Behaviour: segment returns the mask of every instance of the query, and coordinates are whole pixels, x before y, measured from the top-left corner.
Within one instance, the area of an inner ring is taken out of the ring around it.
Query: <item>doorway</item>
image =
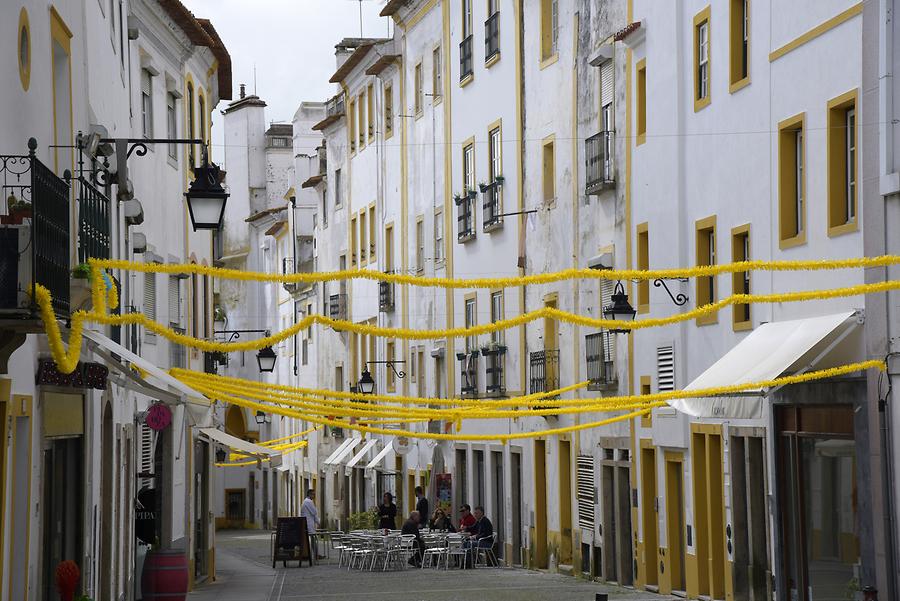
[[[535,567],[546,569],[548,565],[547,532],[546,448],[546,442],[542,440],[534,440],[535,488],[534,529],[535,544],[534,549],[534,557]]]
[[[248,477],[248,498],[249,504],[248,521],[249,523],[247,527],[252,528],[256,528],[256,480],[255,473],[251,471]]]
[[[521,453],[517,452],[510,453],[511,465],[511,507],[512,513],[511,534],[510,538],[511,542],[512,553],[511,562],[515,565],[522,565],[523,561],[522,554],[522,539],[521,535],[522,529],[522,468]]]
[[[560,547],[558,560],[560,564],[571,565],[573,561],[572,508],[571,445],[571,441],[559,440],[559,505],[560,527]]]
[[[262,470],[262,505],[261,509],[262,513],[262,526],[264,530],[269,530],[269,474],[268,470]]]
[[[59,598],[55,588],[55,567],[63,560],[74,560],[84,571],[82,542],[83,538],[82,506],[84,477],[83,472],[84,459],[83,438],[79,437],[50,440],[43,453],[43,499],[42,550],[43,557],[42,600],[55,601]],[[79,583],[79,591],[83,591],[84,581]]]
[[[759,601],[770,598],[767,590],[768,570],[767,527],[765,503],[767,488],[765,473],[765,440],[762,436],[748,435],[732,435],[730,441],[732,509],[734,591],[734,601]],[[731,427],[730,432],[737,430]]]
[[[101,569],[98,601],[110,601],[112,597],[112,578],[114,571],[113,560],[114,528],[112,523],[114,512],[113,475],[113,465],[114,459],[117,455],[113,447],[113,421],[111,404],[107,401],[104,405],[102,414],[101,453],[101,489],[100,498],[102,506],[100,548],[101,546],[100,560],[105,569]]]
[[[194,548],[195,582],[200,582],[208,576],[208,558],[209,483],[209,446],[207,442],[197,439],[194,443],[194,456],[193,460],[194,472]]]
[[[683,465],[683,454],[666,451],[665,457],[666,527],[667,549],[670,590],[683,592],[686,590],[685,577],[686,551],[685,536],[685,521]]]
[[[496,543],[495,549],[498,559],[504,558],[505,540],[506,540],[505,533],[506,522],[505,509],[506,504],[503,453],[498,451],[491,451],[492,462],[493,506],[493,521],[497,544]]]
[[[642,440],[641,457],[641,493],[640,505],[641,523],[643,534],[643,556],[641,560],[644,571],[644,586],[658,586],[658,570],[656,560],[658,545],[658,522],[656,509],[657,497],[656,449],[652,445],[651,440]]]
[[[692,424],[692,446],[691,453],[693,476],[694,520],[696,536],[696,549],[698,569],[698,588],[699,594],[715,599],[724,599],[725,551],[723,464],[721,426],[713,424]]]

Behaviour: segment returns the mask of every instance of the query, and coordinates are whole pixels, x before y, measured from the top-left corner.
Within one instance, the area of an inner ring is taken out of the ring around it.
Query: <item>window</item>
[[[417,272],[424,272],[425,256],[424,227],[424,216],[418,216],[416,222],[416,268]]]
[[[698,111],[710,103],[710,27],[710,9],[709,6],[694,17],[694,110]]]
[[[857,126],[856,113],[857,91],[853,90],[828,102],[827,120],[828,208],[828,235],[833,236],[857,230]]]
[[[471,328],[477,325],[476,310],[476,297],[474,295],[465,297],[464,310],[464,318],[465,328]],[[476,336],[467,336],[465,339],[465,352],[468,354],[476,349]]]
[[[201,90],[198,94],[198,135],[197,137],[205,142],[207,138],[206,123],[206,109],[204,96]]]
[[[748,261],[751,257],[750,248],[750,225],[746,225],[732,229],[732,262]],[[733,324],[735,330],[747,329],[751,327],[751,305],[747,303],[733,304]],[[750,271],[732,273],[732,294],[750,294]]]
[[[730,91],[735,92],[749,82],[749,37],[750,33],[749,10],[749,0],[730,0],[730,41],[729,45],[730,63]]]
[[[697,266],[716,265],[716,217],[712,216],[696,221],[696,262]],[[717,297],[716,284],[716,275],[702,276],[696,278],[696,306],[701,307],[715,302]],[[696,318],[699,326],[709,323],[715,323],[717,319],[716,312]]]
[[[637,270],[649,270],[649,235],[647,222],[637,225]],[[638,305],[637,309],[639,313],[645,313],[649,312],[649,280],[642,279],[637,282],[637,301]]]
[[[462,37],[466,38],[473,33],[473,21],[472,0],[462,0]]]
[[[499,46],[500,40],[499,23],[500,25],[499,4],[499,0],[488,0],[487,12],[488,18],[485,23],[485,59],[486,67],[489,67],[498,61],[500,57],[500,50]]]
[[[414,347],[411,351],[409,366],[409,376],[411,382],[416,383],[417,381],[417,374],[418,372],[417,363],[415,359],[416,355],[416,351]]]
[[[494,182],[498,176],[503,176],[502,162],[501,128],[498,126],[490,130],[489,135],[489,183]]]
[[[558,0],[541,0],[541,60],[546,61],[555,58],[558,52]]]
[[[191,335],[195,337],[199,337],[199,313],[198,309],[199,305],[199,276],[195,273],[191,273]],[[197,264],[192,259],[191,264]]]
[[[152,321],[156,321],[157,314],[156,289],[156,274],[151,272],[144,273],[144,306],[143,310],[146,317]],[[156,340],[156,334],[148,329],[145,329],[145,340],[149,342]]]
[[[350,152],[353,153],[356,149],[356,127],[357,121],[356,104],[356,100],[351,100],[349,104],[349,110],[348,114],[349,120],[349,130]]]
[[[341,169],[336,169],[334,173],[334,183],[335,209],[340,208],[342,204],[342,190]]]
[[[488,231],[502,224],[502,195],[503,185],[497,180],[502,177],[502,157],[501,128],[499,124],[488,131],[488,150],[489,154],[488,171],[488,186],[483,193],[483,228]]]
[[[327,190],[323,188],[322,193],[322,216],[321,220],[323,228],[327,228],[328,224],[328,215],[327,194]]]
[[[73,127],[72,119],[71,66],[70,54],[71,50],[71,35],[68,28],[57,13],[55,9],[51,9],[51,47],[52,69],[53,118],[54,144],[61,147],[54,149],[54,164],[58,174],[62,174],[63,169],[73,169],[73,155],[70,147],[73,145],[72,135]]]
[[[543,147],[543,199],[545,203],[549,204],[554,202],[556,198],[555,165],[555,143],[552,135],[549,139],[545,139]]]
[[[141,72],[141,110],[142,132],[145,138],[153,138],[152,94],[152,74],[144,68]]]
[[[392,85],[389,84],[384,86],[384,119],[385,139],[390,138],[393,133],[393,92]]]
[[[647,83],[646,82],[646,59],[641,59],[636,66],[636,145],[642,144],[646,141],[647,123],[646,98]]]
[[[358,258],[357,235],[357,218],[355,215],[351,218],[350,227],[350,248],[351,266],[356,266]]]
[[[419,117],[422,114],[424,102],[422,63],[420,62],[415,66],[414,77],[414,114]]]
[[[188,130],[186,138],[194,138],[196,134],[195,125],[194,87],[192,83],[188,81],[187,88],[187,99],[188,121]],[[195,165],[195,150],[194,145],[189,145],[188,158],[189,166],[192,170]]]
[[[374,139],[375,131],[375,124],[374,99],[374,84],[369,84],[367,91],[367,107],[368,129],[368,139],[370,143]]]
[[[359,243],[360,265],[366,264],[368,255],[367,234],[368,231],[367,226],[367,210],[363,209],[359,215]]]
[[[806,239],[805,223],[806,219],[804,162],[805,164],[804,125],[805,114],[802,114],[779,122],[779,223],[780,245],[782,249],[804,243]]]
[[[369,260],[374,261],[376,257],[376,228],[375,209],[375,205],[373,204],[369,206],[369,218],[368,222],[369,228]]]
[[[473,142],[466,145],[463,150],[463,191],[465,195],[470,191],[476,190],[475,181],[475,153],[474,144]]]
[[[383,261],[384,265],[384,271],[389,273],[393,272],[393,257],[394,253],[393,246],[394,244],[393,233],[394,235],[393,224],[385,226],[384,251],[384,257]]]
[[[167,137],[174,139],[178,137],[177,132],[176,98],[171,92],[166,94],[167,108]],[[171,142],[168,146],[168,156],[173,159],[177,159],[177,145]]]
[[[432,86],[433,102],[436,103],[440,101],[442,94],[442,78],[441,55],[441,49],[440,46],[433,49],[432,60]]]
[[[435,263],[442,263],[444,259],[444,251],[443,247],[444,243],[444,234],[443,209],[437,209],[434,214],[434,220],[433,224],[434,234],[434,255]]]
[[[365,146],[366,140],[366,133],[367,129],[366,122],[366,94],[364,90],[360,95],[357,102],[358,114],[358,123],[359,131],[358,129],[359,142],[358,146],[360,150]]]
[[[396,378],[393,368],[392,370],[390,365],[386,370],[387,384],[387,392],[395,392],[396,388]],[[386,344],[385,361],[393,361],[395,358],[395,341],[387,341]]]
[[[491,293],[491,305],[490,309],[491,313],[491,323],[495,323],[504,320],[503,291],[500,291],[495,291]],[[491,333],[491,341],[502,345],[504,341],[504,332],[501,330]]]

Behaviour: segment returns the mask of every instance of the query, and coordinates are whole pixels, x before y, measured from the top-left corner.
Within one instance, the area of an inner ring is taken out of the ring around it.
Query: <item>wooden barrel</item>
[[[154,550],[147,553],[143,566],[141,581],[142,598],[146,601],[156,600],[169,601],[184,601],[188,591],[189,570],[188,563],[183,551],[179,550]]]

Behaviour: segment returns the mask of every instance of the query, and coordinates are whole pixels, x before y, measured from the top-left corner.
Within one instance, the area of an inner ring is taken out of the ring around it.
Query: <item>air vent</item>
[[[658,392],[675,391],[675,370],[674,349],[673,345],[662,346],[657,348],[657,382]]]
[[[594,457],[591,455],[579,455],[577,458],[577,484],[578,518],[579,527],[589,530],[593,530],[594,526],[595,510],[595,490],[594,467]]]

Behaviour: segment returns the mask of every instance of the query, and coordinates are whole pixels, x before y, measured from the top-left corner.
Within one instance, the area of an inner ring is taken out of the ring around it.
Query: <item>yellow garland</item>
[[[900,255],[883,255],[885,256],[813,261],[745,261],[723,264],[659,270],[617,270],[567,269],[556,272],[509,277],[461,279],[413,276],[404,274],[389,274],[377,271],[354,269],[332,272],[281,274],[251,272],[193,264],[168,264],[146,263],[122,260],[89,259],[89,264],[100,268],[171,274],[194,273],[225,279],[279,283],[310,283],[359,279],[375,280],[420,287],[433,287],[457,289],[472,288],[507,288],[525,285],[544,284],[573,279],[635,280],[689,278],[758,270],[763,271],[821,270],[876,267],[900,264]]]
[[[230,453],[228,461],[214,463],[218,467],[235,467],[253,465],[257,464],[257,460],[243,461],[246,455],[239,453]],[[281,456],[284,456],[301,448],[308,446],[308,441],[302,441],[291,445],[286,449],[282,451]],[[262,461],[270,461],[270,457],[267,456],[260,459]]]
[[[214,342],[179,333],[138,313],[115,315],[78,311],[71,315],[71,336],[68,352],[63,348],[61,335],[53,311],[49,292],[40,285],[35,285],[35,296],[40,307],[51,352],[59,370],[64,373],[71,373],[77,364],[80,354],[81,331],[85,320],[106,325],[129,325],[138,324],[172,342],[207,352],[233,352],[258,350],[266,346],[273,346],[316,323],[327,325],[337,330],[382,337],[412,340],[476,336],[520,326],[535,320],[549,318],[562,322],[588,327],[635,330],[674,324],[695,319],[713,313],[734,304],[797,302],[811,300],[855,296],[900,289],[900,281],[888,281],[831,289],[775,294],[734,294],[722,300],[664,318],[649,318],[631,322],[581,316],[554,308],[545,307],[516,317],[480,326],[426,330],[416,330],[375,326],[334,319],[320,315],[307,316],[294,325],[273,335],[243,342]]]
[[[512,439],[531,438],[589,429],[647,413],[654,407],[665,405],[670,400],[674,399],[711,397],[743,391],[769,388],[829,378],[869,369],[886,370],[884,361],[871,360],[762,381],[702,389],[673,391],[646,395],[632,395],[617,397],[625,407],[642,407],[639,410],[604,420],[545,430],[503,434],[446,434],[403,430],[402,435],[414,438],[445,440],[497,440],[505,442]],[[210,397],[248,408],[305,420],[314,423],[375,434],[399,435],[397,430],[348,423],[309,415],[283,408],[225,394],[211,387],[201,386],[199,390]],[[523,410],[520,415],[528,415],[531,411]],[[478,417],[466,415],[466,419]]]
[[[321,426],[315,426],[315,427],[290,435],[257,443],[258,445],[267,447],[299,437],[307,435],[321,428]]]

